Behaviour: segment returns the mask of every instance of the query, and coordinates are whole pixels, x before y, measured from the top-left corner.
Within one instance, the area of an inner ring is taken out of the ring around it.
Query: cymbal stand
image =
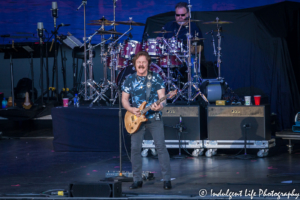
[[[173,88],[174,89],[179,90],[179,88],[177,86],[172,80],[173,79],[170,75],[171,72],[170,71],[171,66],[170,57],[169,58],[170,54],[168,52],[167,57],[167,83],[166,81],[167,87],[167,91],[172,91],[171,85]]]
[[[192,77],[191,70],[192,65],[191,60],[191,37],[192,39],[191,32],[191,9],[192,5],[190,4],[190,0],[188,0],[189,16],[189,33],[185,34],[187,35],[188,51],[188,81],[183,87],[177,94],[172,103],[174,103],[179,97],[180,96],[184,96],[183,92],[188,89],[187,93],[187,97],[183,97],[188,101],[188,105],[191,101],[194,101],[199,94],[203,99],[205,101],[209,104],[209,102],[205,96],[205,95],[202,94],[199,87],[198,86],[200,82],[198,80],[199,78],[198,73],[198,69],[195,70],[196,74],[192,81]],[[198,91],[192,98],[192,87],[193,87]],[[197,68],[195,64],[194,69]],[[196,48],[194,49],[197,49],[197,45],[195,46]],[[197,80],[194,82],[195,78]]]
[[[77,8],[77,12],[79,10],[81,6],[84,6],[84,38],[83,36],[84,44],[84,61],[83,65],[84,69],[85,86],[85,90],[83,91],[85,91],[84,100],[87,100],[87,79],[86,62],[86,8],[87,0],[82,0],[82,1],[81,5]]]
[[[94,84],[93,75],[93,50],[96,46],[101,45],[101,44],[106,42],[107,40],[104,41],[95,46],[94,47],[91,43],[92,38],[98,33],[98,31],[102,29],[104,27],[100,27],[94,34],[89,37],[88,38],[85,42],[85,43],[87,42],[89,43],[88,48],[89,49],[85,49],[84,54],[86,57],[86,53],[89,52],[89,58],[87,62],[86,62],[84,66],[86,72],[86,67],[88,64],[89,68],[89,79],[82,83],[82,85],[86,86],[84,88],[85,94],[87,94],[87,85],[89,85],[89,96],[85,96],[85,100],[89,100],[93,99],[94,94],[95,90],[95,87],[92,87],[93,82]],[[82,91],[80,91],[79,94],[82,94]]]
[[[104,94],[109,88],[110,86],[111,92],[111,93],[109,101],[114,105],[115,102],[117,97],[118,97],[118,86],[116,85],[115,78],[115,70],[117,66],[116,58],[116,54],[117,54],[115,45],[120,39],[130,31],[132,30],[131,24],[130,27],[126,32],[113,42],[109,44],[108,49],[109,53],[110,51],[111,62],[110,66],[111,76],[111,81],[108,80],[107,77],[105,77],[103,78],[107,80],[102,83],[102,88],[101,92],[98,92],[98,96],[95,99],[90,105],[90,108],[100,97],[101,99],[101,95],[105,95]],[[104,76],[105,76],[107,68],[108,67],[107,64],[106,58],[104,58]],[[114,90],[116,90],[116,95],[114,95]],[[128,18],[131,20],[132,20],[132,18]]]
[[[218,71],[218,75],[217,79],[220,80],[225,79],[221,77],[221,62],[222,64],[221,57],[221,33],[220,33],[222,28],[223,27],[219,26],[219,19],[218,17],[216,18],[217,24],[217,28],[218,32],[217,35],[218,40],[217,55],[217,63]]]

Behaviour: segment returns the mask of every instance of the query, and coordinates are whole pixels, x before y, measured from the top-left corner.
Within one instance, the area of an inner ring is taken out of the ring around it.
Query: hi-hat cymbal
[[[98,31],[97,35],[112,35],[110,34],[117,35],[121,35],[124,34],[113,30],[107,30],[109,31],[103,30],[99,30],[101,31]]]
[[[142,26],[145,26],[145,24],[143,23],[132,21],[119,21],[115,23],[125,25]]]
[[[228,21],[222,21],[220,20],[216,21],[217,20],[213,21],[203,22],[203,24],[229,24],[234,22]]]
[[[152,32],[155,33],[159,34],[159,33],[163,34],[167,33],[171,33],[171,31],[162,30],[160,31],[156,31]]]

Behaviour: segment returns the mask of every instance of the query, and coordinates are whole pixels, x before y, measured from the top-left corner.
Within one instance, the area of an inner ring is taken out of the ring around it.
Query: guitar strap
[[[146,88],[146,102],[149,103],[149,101],[152,85],[152,78],[153,74],[152,71],[148,71],[147,79]]]

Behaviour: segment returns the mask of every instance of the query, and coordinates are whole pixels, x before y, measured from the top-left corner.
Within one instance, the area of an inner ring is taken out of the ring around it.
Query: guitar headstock
[[[174,97],[176,94],[177,96],[177,89],[173,91],[171,91],[167,94],[171,96],[169,96],[170,99]]]

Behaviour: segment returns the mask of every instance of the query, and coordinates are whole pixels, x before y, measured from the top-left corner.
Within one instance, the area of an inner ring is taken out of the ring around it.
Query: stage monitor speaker
[[[245,140],[245,131],[247,135],[247,140],[271,140],[270,119],[270,105],[262,105],[260,106],[209,106],[207,115],[208,140]],[[248,125],[247,129],[243,128]]]
[[[165,140],[178,140],[178,129],[172,128],[179,124],[180,116],[181,116],[184,129],[183,132],[187,132],[181,135],[181,140],[199,140],[207,138],[206,123],[206,113],[205,108],[198,105],[167,105],[162,111],[162,118],[164,125]],[[150,132],[146,132],[143,140],[153,140]]]
[[[122,197],[122,183],[120,182],[74,182],[69,185],[69,197]]]

